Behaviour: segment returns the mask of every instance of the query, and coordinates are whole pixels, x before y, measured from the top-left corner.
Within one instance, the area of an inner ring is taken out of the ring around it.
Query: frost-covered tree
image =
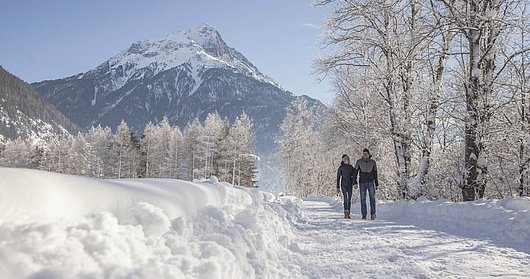
[[[439,0],[449,11],[448,15],[458,28],[458,34],[462,39],[461,66],[466,112],[464,122],[465,156],[465,182],[462,189],[463,199],[466,201],[484,197],[488,176],[488,158],[486,150],[486,144],[488,132],[491,128],[490,121],[495,111],[500,108],[496,101],[501,90],[496,83],[505,67],[497,67],[500,61],[502,66],[527,50],[522,50],[509,56],[506,60],[502,61],[499,56],[500,50],[505,48],[505,42],[502,37],[512,31],[521,15],[514,12],[521,1],[515,0]]]
[[[69,151],[68,149],[67,163],[68,169],[67,173],[77,175],[89,175],[91,172],[91,163],[92,151],[90,147],[83,134],[80,131],[77,136],[70,138]]]
[[[137,140],[135,132],[130,129],[127,124],[123,119],[118,127],[116,133],[114,137],[114,142],[113,146],[115,159],[116,160],[114,166],[115,174],[117,178],[128,178],[137,177],[138,165],[140,161]]]
[[[228,125],[227,120],[223,120],[217,112],[208,114],[204,124],[204,150],[206,155],[205,168],[206,173],[205,177],[210,177],[212,174],[220,177],[224,174],[228,173],[227,170],[222,170],[223,163],[228,159],[225,155],[227,151],[226,139],[228,134]]]
[[[319,69],[326,74],[333,70],[338,70],[341,74],[361,71],[371,84],[372,93],[378,95],[384,102],[386,116],[390,125],[389,131],[394,145],[394,152],[397,168],[398,195],[404,199],[409,198],[409,180],[411,176],[414,152],[413,140],[414,130],[413,118],[417,112],[414,103],[414,96],[416,92],[419,67],[418,62],[429,46],[429,38],[433,36],[434,30],[431,20],[431,7],[418,0],[376,0],[338,1],[324,0],[318,4],[338,3],[337,7],[326,24],[326,44],[337,50],[319,62]]]
[[[154,148],[156,139],[156,132],[155,127],[150,121],[145,127],[141,139],[141,153],[143,170],[141,172],[141,176],[146,177],[154,177],[154,173],[153,169],[156,169],[156,159],[157,161],[155,150]]]
[[[333,175],[330,176],[330,170],[328,165],[323,157],[322,140],[317,130],[317,122],[314,112],[309,109],[306,101],[302,99],[296,99],[287,110],[286,116],[280,127],[280,135],[277,140],[278,146],[278,155],[280,159],[280,167],[284,180],[287,193],[296,196],[304,196],[320,194],[329,194],[333,188],[329,185],[334,185]]]
[[[514,194],[514,184],[524,191],[528,164],[527,137],[525,115],[527,108],[526,69],[528,46],[526,38],[528,15],[525,9],[526,2],[517,0],[439,0],[427,1],[405,0],[321,0],[318,4],[337,4],[325,27],[325,46],[334,51],[318,63],[320,71],[332,77],[337,95],[332,108],[332,121],[327,124],[342,132],[356,145],[368,139],[383,152],[383,160],[388,159],[387,136],[392,139],[395,164],[384,164],[396,170],[395,180],[391,175],[382,180],[390,185],[395,183],[399,198],[416,198],[420,196],[455,199],[454,189],[460,187],[463,201],[485,197],[486,188],[494,197]],[[372,134],[362,133],[367,126],[377,129],[373,121],[383,123],[381,116],[387,118],[389,129],[382,128]],[[363,116],[367,111],[380,117],[370,118],[361,125],[352,124],[351,120]],[[443,183],[443,171],[452,175],[449,189],[441,189],[439,183]],[[494,184],[487,189],[488,179]],[[352,114],[340,113],[350,110]],[[504,152],[499,151],[504,143]]]
[[[49,171],[61,173],[67,173],[69,169],[68,166],[68,153],[70,146],[70,139],[66,136],[55,141],[51,141],[48,145],[46,155],[46,169]]]
[[[166,117],[160,122],[156,126],[149,122],[145,127],[141,142],[142,163],[143,169],[142,176],[149,177],[180,178],[184,176],[182,168],[186,167],[184,157],[184,148],[183,135],[178,127],[171,127]]]
[[[174,164],[173,164],[171,148],[172,146],[172,129],[167,118],[163,118],[163,119],[156,127],[156,139],[154,147],[156,151],[157,156],[158,168],[158,173],[157,177],[170,178]]]
[[[336,95],[323,120],[319,121],[319,131],[323,150],[319,155],[327,157],[320,160],[333,167],[329,172],[334,173],[340,164],[341,154],[349,154],[353,162],[361,156],[361,151],[365,148],[369,148],[380,166],[378,172],[382,182],[379,189],[382,196],[393,199],[397,196],[396,163],[392,155],[394,150],[388,118],[382,116],[387,114],[383,100],[374,93],[373,84],[369,82],[369,71],[334,71],[333,84],[336,91]],[[331,183],[335,179],[332,175],[327,181]]]
[[[250,119],[246,114],[240,115],[230,129],[232,137],[228,136],[228,121],[221,119],[218,113],[210,113],[207,118],[204,125],[197,119],[187,125],[184,136],[177,126],[171,126],[166,118],[156,125],[149,123],[145,128],[141,138],[138,138],[133,130],[129,128],[126,122],[122,120],[114,135],[109,127],[93,127],[86,133],[79,133],[75,136],[69,136],[45,142],[32,142],[20,139],[3,143],[0,152],[0,166],[34,168],[56,172],[104,178],[124,178],[141,177],[191,179],[205,178],[214,174],[227,181],[251,187],[255,185],[256,168],[255,163],[257,156],[253,154],[255,140]]]
[[[530,161],[530,152],[527,140],[530,129],[529,106],[529,77],[530,55],[527,50],[530,46],[528,6],[528,2],[523,2],[513,11],[514,15],[518,14],[519,18],[508,36],[500,37],[505,47],[499,48],[500,61],[505,61],[503,65],[504,69],[495,82],[497,91],[502,91],[496,94],[496,107],[502,106],[502,109],[494,109],[489,125],[495,133],[488,133],[488,146],[486,150],[488,157],[488,184],[486,189],[493,193],[500,198],[508,196],[528,194],[529,180],[528,172]]]
[[[243,112],[241,115],[236,118],[229,131],[227,140],[228,146],[227,157],[232,166],[231,172],[231,181],[233,184],[242,185],[248,187],[254,187],[256,183],[255,176],[257,172],[257,168],[255,164],[256,160],[259,160],[254,150],[255,146],[255,137],[252,128],[252,124],[250,119],[247,114]]]
[[[19,138],[12,141],[7,141],[4,149],[2,153],[2,157],[0,159],[0,164],[3,166],[25,168],[29,168],[32,164],[32,151],[35,149],[26,141]]]
[[[204,127],[198,119],[194,119],[191,123],[188,124],[185,130],[184,137],[184,151],[186,163],[187,175],[187,179],[192,180],[201,177],[204,173],[203,169],[205,164],[204,147],[203,139],[202,135],[204,130]]]
[[[183,146],[184,146],[182,133],[178,126],[176,126],[171,129],[171,138],[169,154],[170,173],[170,177],[178,179],[182,176],[182,167],[184,162],[183,157]]]
[[[102,178],[111,176],[111,163],[113,159],[113,154],[111,154],[113,141],[113,135],[111,129],[108,127],[103,128],[99,125],[96,127],[91,127],[86,135],[86,140],[90,149],[90,155],[89,159],[91,168],[90,176]]]
[[[426,5],[427,10],[426,17],[432,22],[430,36],[425,38],[426,48],[422,50],[423,59],[419,60],[417,63],[423,71],[419,71],[416,86],[420,87],[417,93],[418,117],[420,120],[417,125],[418,137],[417,144],[421,153],[419,160],[415,179],[410,191],[411,197],[425,196],[430,192],[429,185],[426,185],[427,175],[430,171],[436,138],[436,130],[440,116],[440,105],[445,99],[443,96],[443,84],[447,69],[447,65],[453,40],[455,34],[451,31],[453,27],[453,23],[447,20],[447,12],[441,4],[431,1]]]

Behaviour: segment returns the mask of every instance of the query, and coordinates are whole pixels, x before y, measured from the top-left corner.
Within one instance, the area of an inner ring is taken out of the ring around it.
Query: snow
[[[485,239],[470,238],[425,228],[422,222],[417,222],[418,226],[409,225],[386,215],[390,210],[398,214],[401,207],[390,204],[382,207],[378,215],[378,220],[372,221],[360,220],[359,214],[352,214],[352,220],[344,220],[338,214],[341,207],[336,201],[313,200],[305,201],[302,208],[310,222],[301,225],[299,247],[306,255],[304,273],[308,278],[487,278],[491,277],[512,278],[528,278],[528,264],[530,264],[530,255],[524,252],[497,246]],[[474,221],[461,228],[462,232],[473,229]],[[426,221],[434,215],[428,214],[416,218]],[[359,203],[352,208],[352,212],[360,212]]]
[[[530,198],[522,198],[456,203],[446,201],[398,202],[381,202],[378,206],[378,219],[374,221],[360,221],[358,202],[353,207],[353,220],[341,219],[341,202],[332,197],[310,197],[303,200],[230,185],[213,177],[208,180],[190,182],[166,179],[103,180],[24,169],[0,168],[0,278],[314,278],[455,278],[498,277],[525,278],[530,260]]]
[[[68,135],[69,133],[64,127],[56,123],[48,123],[40,119],[33,119],[18,109],[10,116],[0,104],[0,125],[9,128],[14,128],[15,134],[18,135],[24,135],[24,138],[32,144],[39,144],[43,142],[47,142],[59,135]],[[5,135],[0,135],[0,140],[7,139]]]
[[[530,253],[530,201],[528,197],[503,200],[482,200],[469,203],[455,203],[447,201],[438,201],[432,202],[428,201],[416,202],[384,203],[379,206],[379,212],[387,218],[397,222],[472,238],[486,239],[499,245],[509,247]]]
[[[0,121],[5,122],[3,123],[7,126],[5,127],[10,127],[10,124],[12,121],[9,116],[4,110],[4,109],[0,104]]]
[[[94,106],[96,104],[98,91],[98,87],[96,86],[94,89],[94,95],[92,100],[91,101],[92,106]]]
[[[188,30],[172,33],[161,39],[157,40],[145,40],[134,43],[130,48],[119,53],[98,67],[99,68],[108,64],[113,83],[111,87],[105,90],[112,91],[119,89],[125,85],[129,80],[142,78],[136,75],[144,69],[151,69],[153,76],[163,71],[188,63],[191,67],[191,74],[195,81],[195,91],[202,82],[199,77],[199,73],[211,68],[232,68],[243,74],[274,85],[280,87],[278,83],[270,78],[260,73],[256,68],[249,65],[236,55],[224,53],[219,57],[214,56],[204,49],[212,46],[217,49],[218,40],[221,40],[220,36],[215,29],[206,24],[203,24]]]

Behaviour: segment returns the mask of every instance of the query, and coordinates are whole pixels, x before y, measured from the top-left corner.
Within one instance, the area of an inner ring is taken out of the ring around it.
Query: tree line
[[[0,166],[17,167],[38,169],[61,173],[104,178],[168,178],[188,180],[207,178],[214,175],[223,181],[250,187],[256,187],[255,176],[257,172],[254,150],[255,140],[250,119],[245,113],[241,114],[231,125],[217,113],[210,113],[202,124],[197,118],[186,126],[183,133],[178,126],[171,126],[166,118],[156,125],[149,122],[140,136],[122,120],[114,133],[111,128],[98,126],[77,134],[48,141],[33,141],[19,139],[9,140],[4,144],[0,144]]]

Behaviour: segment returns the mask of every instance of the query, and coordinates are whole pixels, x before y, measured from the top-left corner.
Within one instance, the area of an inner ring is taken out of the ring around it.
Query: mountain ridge
[[[68,120],[63,114],[56,110],[54,106],[45,100],[27,83],[18,77],[10,73],[0,65],[0,140],[21,138],[28,140],[47,140],[56,137],[70,134],[79,131],[79,128]]]
[[[277,134],[287,106],[296,98],[306,98],[311,105],[324,106],[318,101],[305,96],[298,97],[281,87],[278,82],[260,72],[243,54],[228,46],[219,33],[206,23],[190,29],[172,33],[161,39],[137,41],[128,48],[113,56],[93,69],[86,72],[61,79],[38,82],[32,84],[41,95],[82,128],[99,125],[115,128],[123,119],[139,132],[149,122],[157,122],[166,117],[171,123],[183,127],[195,118],[203,120],[209,112],[217,111],[222,116],[232,121],[244,111],[249,115],[255,126],[258,150],[268,152],[274,148],[274,139]]]

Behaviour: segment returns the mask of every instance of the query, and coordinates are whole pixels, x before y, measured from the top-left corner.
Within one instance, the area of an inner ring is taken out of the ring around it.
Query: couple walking
[[[369,150],[365,148],[362,154],[362,158],[358,160],[354,166],[351,165],[349,156],[345,154],[342,157],[342,161],[337,173],[337,195],[342,190],[344,201],[344,218],[350,218],[350,212],[353,187],[357,188],[357,178],[359,178],[359,183],[362,219],[366,219],[367,214],[366,193],[368,192],[370,203],[370,208],[371,218],[373,221],[376,217],[375,191],[378,186],[377,170],[376,163],[371,157]]]

